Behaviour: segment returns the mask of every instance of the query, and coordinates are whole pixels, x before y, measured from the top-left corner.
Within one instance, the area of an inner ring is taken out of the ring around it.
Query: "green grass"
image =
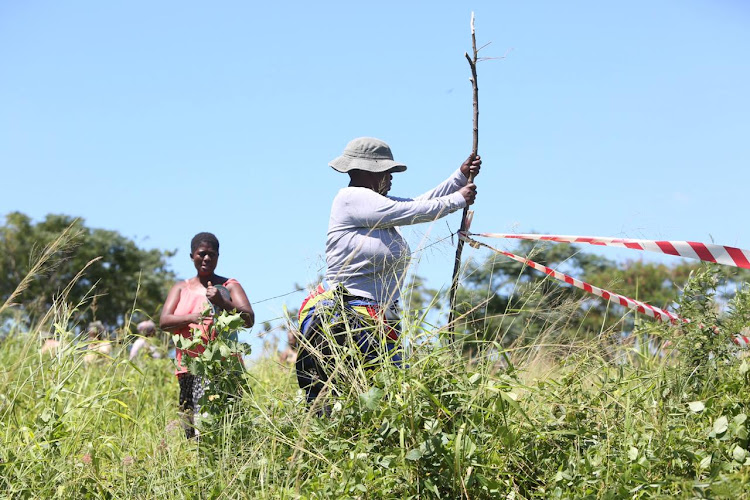
[[[307,410],[291,369],[265,358],[248,369],[249,392],[217,422],[207,428],[200,443],[185,440],[177,417],[177,386],[170,360],[142,359],[131,365],[122,352],[88,365],[82,362],[81,344],[67,343],[55,357],[40,355],[38,331],[9,336],[0,348],[0,495],[19,498],[554,498],[750,498],[750,453],[748,449],[750,366],[731,345],[700,324],[714,309],[694,301],[682,307],[694,314],[694,322],[681,330],[648,322],[642,332],[672,341],[669,357],[659,357],[621,345],[613,351],[604,334],[561,350],[535,342],[505,350],[492,342],[480,344],[471,363],[460,355],[460,348],[422,340],[436,335],[408,326],[411,349],[408,368],[387,367],[367,372],[353,366],[348,391],[330,402],[331,416],[319,418]],[[727,323],[740,321],[749,308],[736,304]]]

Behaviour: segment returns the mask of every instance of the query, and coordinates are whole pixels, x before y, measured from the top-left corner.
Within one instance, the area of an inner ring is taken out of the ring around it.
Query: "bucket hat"
[[[373,172],[384,172],[390,170],[397,172],[403,172],[408,168],[404,164],[394,161],[390,147],[384,142],[375,138],[365,137],[361,137],[353,140],[348,143],[342,155],[328,163],[334,169],[339,172],[345,173],[351,170],[361,170]]]

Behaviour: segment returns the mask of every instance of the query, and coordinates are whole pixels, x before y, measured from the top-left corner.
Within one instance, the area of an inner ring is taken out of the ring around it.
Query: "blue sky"
[[[593,2],[491,2],[219,2],[0,2],[0,160],[5,188],[0,199],[0,216],[17,209],[38,220],[50,212],[81,216],[89,226],[117,230],[148,248],[179,249],[171,264],[180,277],[192,275],[188,245],[193,233],[206,230],[217,233],[222,247],[219,271],[242,281],[261,321],[280,317],[283,304],[298,305],[303,294],[261,302],[314,280],[324,269],[324,246],[330,201],[347,179],[326,166],[352,138],[365,135],[383,138],[410,170],[395,177],[392,195],[419,195],[449,175],[468,154],[471,146],[471,91],[464,52],[470,49],[469,18],[475,11],[478,43],[493,42],[480,55],[507,58],[480,63],[480,153],[484,158],[473,230],[531,232],[705,241],[750,248],[750,231],[746,222],[750,157],[750,5],[740,0]],[[454,248],[446,241],[420,252],[416,270],[435,288],[449,285]],[[458,227],[459,214],[433,224],[417,226],[407,231],[413,248],[439,240]],[[598,252],[618,259],[624,254],[605,249]],[[467,248],[466,259],[486,256]]]

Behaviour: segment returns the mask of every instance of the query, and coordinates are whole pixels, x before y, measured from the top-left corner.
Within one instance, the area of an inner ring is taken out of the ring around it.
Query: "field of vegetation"
[[[40,331],[13,331],[0,343],[0,493],[13,498],[700,498],[750,498],[750,452],[748,448],[750,364],[726,334],[716,334],[712,325],[721,324],[723,332],[738,331],[750,323],[750,291],[742,287],[720,316],[713,297],[717,274],[709,267],[693,274],[680,297],[679,311],[692,322],[679,328],[650,321],[637,322],[627,339],[603,329],[598,336],[558,341],[555,321],[522,342],[507,344],[471,336],[471,349],[416,320],[405,323],[409,366],[365,370],[356,362],[343,366],[347,390],[328,401],[329,416],[320,417],[308,411],[290,368],[270,356],[250,365],[244,378],[247,389],[240,399],[223,405],[215,418],[203,421],[201,441],[185,440],[177,412],[177,385],[170,360],[143,357],[131,363],[117,350],[93,363],[83,362],[85,343],[74,339],[70,309],[57,304],[51,311],[61,344],[56,354],[40,354]]]

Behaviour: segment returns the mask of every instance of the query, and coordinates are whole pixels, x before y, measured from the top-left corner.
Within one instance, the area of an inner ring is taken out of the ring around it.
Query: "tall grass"
[[[249,389],[198,442],[185,440],[177,412],[177,387],[170,360],[141,359],[131,364],[120,351],[88,364],[82,362],[86,343],[75,341],[69,310],[63,302],[52,312],[61,344],[55,355],[40,355],[38,328],[7,338],[0,347],[0,490],[7,497],[187,498],[747,498],[750,479],[748,432],[750,366],[727,341],[706,327],[717,319],[710,300],[711,274],[707,271],[692,278],[681,307],[694,321],[682,330],[649,322],[636,334],[671,342],[668,350],[652,353],[644,341],[637,346],[613,344],[604,332],[561,346],[549,342],[559,321],[550,321],[547,334],[507,348],[492,342],[480,343],[471,361],[461,355],[461,348],[443,341],[440,332],[424,329],[418,322],[404,325],[410,351],[407,366],[367,370],[358,362],[341,365],[347,381],[339,396],[328,395],[329,415],[321,418],[307,408],[291,368],[266,357],[248,368]],[[750,294],[743,290],[723,323],[735,325],[747,324]]]

